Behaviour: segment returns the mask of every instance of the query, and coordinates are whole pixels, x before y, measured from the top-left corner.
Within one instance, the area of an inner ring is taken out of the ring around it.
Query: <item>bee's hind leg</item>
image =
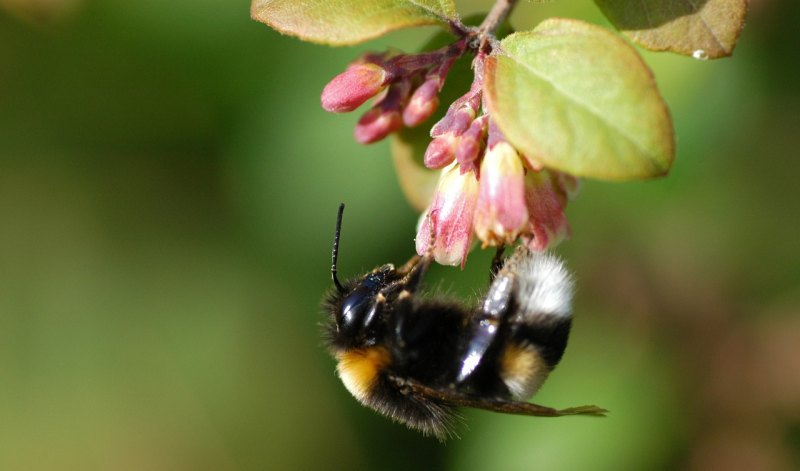
[[[497,274],[502,267],[505,260],[504,256],[505,246],[506,245],[502,244],[497,247],[496,252],[491,262],[489,280],[490,284],[493,282]]]

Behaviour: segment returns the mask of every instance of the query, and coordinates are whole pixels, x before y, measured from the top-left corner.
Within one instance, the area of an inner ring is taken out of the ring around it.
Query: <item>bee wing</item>
[[[390,378],[406,393],[414,394],[456,406],[467,407],[510,414],[547,417],[554,417],[572,415],[583,415],[604,417],[608,411],[594,405],[573,407],[564,409],[556,409],[531,403],[510,400],[498,398],[487,398],[470,395],[455,390],[431,388],[413,380],[394,377]]]

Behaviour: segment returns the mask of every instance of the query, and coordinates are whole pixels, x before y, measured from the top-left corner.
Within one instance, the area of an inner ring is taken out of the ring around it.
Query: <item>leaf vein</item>
[[[718,48],[726,52],[729,52],[727,48],[723,44],[712,27],[709,24],[706,20],[703,15],[703,9],[698,7],[693,0],[686,0],[691,6],[691,7],[697,11],[697,16],[711,36],[716,43]]]

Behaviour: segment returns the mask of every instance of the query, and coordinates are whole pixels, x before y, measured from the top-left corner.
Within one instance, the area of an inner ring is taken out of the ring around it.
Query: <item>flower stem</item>
[[[517,2],[517,0],[497,0],[479,27],[479,31],[483,34],[493,34],[502,23],[507,19]]]

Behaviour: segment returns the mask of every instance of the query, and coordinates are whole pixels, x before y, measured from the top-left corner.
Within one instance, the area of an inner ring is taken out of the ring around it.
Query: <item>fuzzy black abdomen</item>
[[[413,311],[406,313],[394,323],[396,327],[392,340],[392,370],[397,376],[409,378],[432,387],[444,388],[451,384],[459,366],[459,358],[465,340],[469,335],[471,313],[465,309],[450,303],[440,303],[429,301],[423,301],[417,305]]]

